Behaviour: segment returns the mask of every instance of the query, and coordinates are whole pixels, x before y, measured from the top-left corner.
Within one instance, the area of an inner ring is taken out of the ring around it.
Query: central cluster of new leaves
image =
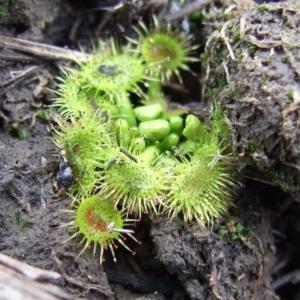
[[[156,23],[156,31],[151,33],[141,24],[142,31],[138,30],[139,40],[124,47],[120,47],[112,40],[105,42],[101,41],[87,62],[78,64],[77,69],[66,68],[62,70],[62,77],[58,79],[57,97],[53,105],[58,108],[60,114],[57,118],[54,141],[57,146],[66,152],[61,165],[71,167],[74,177],[73,184],[68,190],[73,199],[74,217],[68,225],[78,230],[72,237],[82,233],[84,246],[80,254],[92,243],[101,245],[100,262],[103,258],[103,249],[109,247],[113,253],[114,241],[117,240],[127,248],[120,236],[125,233],[132,237],[131,230],[123,229],[128,215],[132,213],[139,219],[144,212],[151,216],[166,212],[172,218],[182,212],[185,221],[195,220],[200,224],[205,225],[226,211],[230,203],[230,194],[234,181],[231,176],[230,167],[224,163],[224,141],[227,137],[228,131],[217,106],[212,109],[212,118],[208,124],[202,124],[196,117],[191,115],[184,119],[180,111],[171,112],[167,111],[162,92],[162,84],[165,79],[171,79],[173,74],[180,80],[179,69],[189,70],[187,63],[197,59],[188,56],[192,48],[187,41],[178,34],[171,33],[170,29],[160,30]],[[133,107],[129,93],[135,93],[144,105]],[[60,170],[60,176],[64,175],[64,170]]]

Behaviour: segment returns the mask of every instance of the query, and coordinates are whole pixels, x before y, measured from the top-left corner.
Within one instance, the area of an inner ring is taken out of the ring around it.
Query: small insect
[[[107,166],[106,169],[107,170],[111,169],[112,166],[116,163],[118,159],[116,158],[113,159],[109,161]]]
[[[56,179],[58,184],[62,187],[68,187],[74,184],[76,181],[73,175],[73,172],[71,167],[68,163],[67,159],[66,158],[66,154],[65,150],[61,150],[59,153],[60,156],[59,169],[56,175]]]
[[[116,66],[107,66],[109,65],[102,64],[99,68],[99,70],[98,68],[100,74],[102,75],[113,76],[117,75]]]
[[[129,158],[136,163],[138,163],[138,161],[136,157],[135,157],[124,149],[122,148],[120,148],[120,152],[121,152],[127,156]]]

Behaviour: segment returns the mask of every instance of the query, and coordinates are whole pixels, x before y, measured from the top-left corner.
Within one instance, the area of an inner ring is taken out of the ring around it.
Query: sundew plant
[[[80,63],[72,68],[62,68],[61,75],[57,80],[56,98],[53,103],[58,112],[54,129],[53,141],[60,150],[59,170],[56,177],[58,184],[67,191],[72,200],[72,206],[65,212],[70,213],[71,221],[62,225],[71,228],[75,231],[67,241],[77,236],[82,236],[82,248],[78,256],[91,246],[95,249],[100,248],[100,265],[103,260],[103,250],[109,248],[115,260],[114,250],[119,244],[134,253],[124,242],[124,237],[128,236],[137,241],[128,226],[147,214],[152,218],[159,214],[165,214],[171,219],[179,215],[187,222],[195,220],[198,224],[205,226],[213,224],[214,220],[226,212],[231,203],[231,194],[235,183],[231,166],[226,163],[226,156],[230,155],[228,140],[229,131],[223,119],[219,106],[215,104],[211,108],[210,118],[203,123],[195,115],[185,115],[179,111],[168,111],[162,88],[165,80],[181,80],[180,69],[188,71],[190,63],[198,60],[191,55],[195,47],[190,45],[190,37],[182,37],[180,33],[172,32],[171,27],[161,28],[155,18],[155,29],[151,31],[141,22],[139,28],[135,28],[138,33],[138,39],[129,41],[127,45],[120,46],[115,40],[99,41],[89,56],[89,61]],[[133,94],[140,99],[139,105],[134,106],[131,100]]]

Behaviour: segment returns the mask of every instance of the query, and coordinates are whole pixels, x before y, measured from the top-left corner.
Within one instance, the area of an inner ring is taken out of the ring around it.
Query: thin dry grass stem
[[[62,48],[45,44],[28,41],[16,38],[8,37],[0,35],[0,41],[4,44],[6,48],[21,51],[43,57],[49,59],[57,60],[58,59],[69,60],[77,62],[86,62],[90,60],[90,55],[77,51]]]

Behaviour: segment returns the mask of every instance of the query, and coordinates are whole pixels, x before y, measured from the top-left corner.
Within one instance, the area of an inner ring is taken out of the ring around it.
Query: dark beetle
[[[59,186],[64,187],[68,187],[74,184],[76,181],[73,175],[73,172],[71,166],[69,165],[65,156],[65,150],[61,150],[60,153],[59,152],[61,158],[59,164],[59,169],[56,175],[56,179]]]

